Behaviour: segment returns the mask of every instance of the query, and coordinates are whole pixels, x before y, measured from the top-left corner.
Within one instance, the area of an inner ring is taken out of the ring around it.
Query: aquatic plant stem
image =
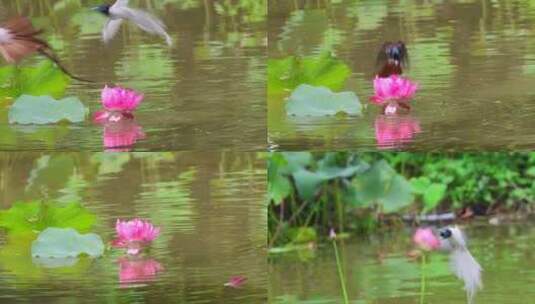
[[[345,281],[341,263],[336,242],[336,240],[332,238],[332,242],[335,254],[337,266],[338,273],[343,296],[344,298],[344,304],[349,304],[348,294],[347,293]]]
[[[420,294],[420,304],[423,304],[424,302],[425,288],[425,278],[426,260],[426,256],[425,252],[422,256],[421,263],[421,275]]]

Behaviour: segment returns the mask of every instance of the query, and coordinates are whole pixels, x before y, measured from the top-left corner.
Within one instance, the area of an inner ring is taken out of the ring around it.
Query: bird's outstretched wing
[[[117,33],[123,21],[122,19],[109,19],[106,23],[103,29],[102,36],[103,42],[107,43],[113,39],[113,38]]]
[[[130,8],[126,7],[121,7],[114,10],[117,15],[134,23],[140,28],[145,31],[152,34],[158,35],[164,38],[169,46],[173,45],[172,39],[166,31],[166,27],[163,22],[156,17],[144,11]]]

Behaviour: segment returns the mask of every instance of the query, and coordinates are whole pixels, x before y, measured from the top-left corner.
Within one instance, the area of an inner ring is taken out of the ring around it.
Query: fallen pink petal
[[[136,219],[129,221],[122,221],[118,219],[116,225],[117,239],[112,242],[112,246],[120,248],[126,248],[129,255],[136,255],[140,253],[144,246],[148,245],[159,236],[160,228],[155,227],[152,223],[138,219]]]
[[[414,234],[412,239],[413,239],[414,244],[418,246],[419,248],[424,250],[426,251],[430,251],[438,249],[440,246],[440,241],[436,235],[434,234],[432,229],[430,228],[418,228]]]
[[[244,285],[247,280],[247,278],[243,276],[234,276],[236,277],[231,277],[229,281],[228,282],[224,284],[224,286],[234,288],[238,288]]]
[[[151,259],[138,260],[136,259],[131,259],[123,257],[118,260],[119,268],[119,280],[121,284],[139,283],[142,282],[152,281],[156,279],[158,274],[164,270],[163,266],[155,260]],[[125,287],[128,285],[124,285]]]

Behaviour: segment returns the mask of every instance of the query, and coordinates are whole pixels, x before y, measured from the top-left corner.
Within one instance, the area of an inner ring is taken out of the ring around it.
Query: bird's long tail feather
[[[453,251],[450,256],[450,266],[455,275],[460,279],[464,281],[465,289],[467,293],[468,301],[471,304],[477,291],[483,287],[481,279],[481,273],[482,269],[478,262],[477,262],[467,249]]]
[[[74,79],[83,82],[87,82],[92,83],[95,81],[88,80],[74,75],[66,69],[56,56],[52,51],[51,49],[41,49],[40,48],[39,53],[54,62],[61,71],[70,77]]]

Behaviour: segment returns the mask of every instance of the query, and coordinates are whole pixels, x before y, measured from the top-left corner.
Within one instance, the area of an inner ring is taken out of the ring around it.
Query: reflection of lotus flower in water
[[[407,79],[397,75],[393,75],[385,78],[377,76],[374,80],[374,85],[375,95],[370,99],[374,103],[383,106],[384,114],[390,115],[398,112],[400,107],[410,109],[409,102],[416,92],[418,88],[418,84],[414,83]]]
[[[140,126],[132,120],[124,120],[117,123],[108,123],[104,125],[103,142],[104,146],[108,151],[119,152],[124,152],[129,151],[136,142],[141,139],[145,138],[145,135]]]
[[[418,228],[413,236],[413,242],[420,248],[426,251],[436,250],[440,247],[440,243],[439,239],[435,236],[431,228]]]
[[[413,138],[415,133],[420,133],[421,131],[420,125],[418,121],[409,116],[395,116],[381,115],[376,118],[375,125],[375,129],[377,144],[380,148],[385,148],[394,147]]]
[[[137,255],[141,250],[143,246],[148,244],[159,236],[160,229],[153,226],[150,222],[137,219],[126,221],[117,220],[116,225],[117,239],[113,243],[114,247],[127,248],[127,253],[133,255]]]
[[[144,282],[154,280],[159,272],[163,271],[162,265],[156,261],[152,259],[141,260],[133,259],[123,257],[118,260],[119,268],[119,277],[120,283],[124,284]]]
[[[117,122],[126,119],[132,119],[133,116],[132,112],[137,108],[144,98],[143,94],[137,92],[133,90],[117,87],[111,88],[107,86],[102,90],[101,101],[105,109],[95,113],[94,117],[94,121],[98,123]]]

